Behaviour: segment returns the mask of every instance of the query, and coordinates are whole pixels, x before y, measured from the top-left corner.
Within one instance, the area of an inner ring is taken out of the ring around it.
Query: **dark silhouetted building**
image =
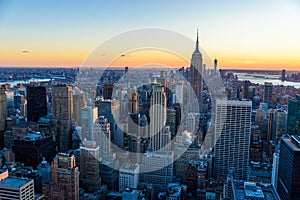
[[[58,151],[60,152],[64,152],[70,149],[71,147],[71,131],[72,125],[73,107],[72,88],[71,86],[61,85],[57,85],[52,87],[52,121],[56,135],[56,139],[58,147]]]
[[[103,98],[106,99],[112,99],[113,87],[114,87],[113,84],[104,84],[103,87]]]
[[[300,169],[300,137],[295,135],[296,136],[291,136],[291,138],[287,137],[281,138],[280,151],[278,172],[278,176],[277,191],[279,195],[282,200],[299,199],[300,199]]]
[[[297,95],[295,100],[289,100],[288,105],[288,111],[287,128],[287,132],[290,134],[295,134],[300,135],[300,95]]]
[[[30,86],[26,88],[27,94],[27,121],[29,121],[38,122],[39,118],[47,115],[47,104],[46,87],[40,86]]]
[[[31,134],[27,134],[24,138],[18,138],[14,139],[14,144],[12,148],[14,153],[15,153],[15,158],[16,162],[20,162],[27,166],[31,166],[35,168],[42,162],[43,158],[43,157],[49,162],[51,162],[55,156],[56,152],[56,145],[54,141],[53,140],[52,136],[42,136],[41,134],[33,133],[29,133]]]

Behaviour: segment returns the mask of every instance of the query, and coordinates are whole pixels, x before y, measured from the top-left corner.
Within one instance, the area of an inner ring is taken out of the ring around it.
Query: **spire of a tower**
[[[197,34],[196,47],[195,52],[199,52],[199,42],[198,29],[197,30]]]

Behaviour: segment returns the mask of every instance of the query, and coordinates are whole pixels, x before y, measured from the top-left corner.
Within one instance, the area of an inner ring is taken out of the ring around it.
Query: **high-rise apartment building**
[[[91,141],[83,140],[81,145],[80,148],[80,187],[84,189],[87,191],[92,193],[99,189],[101,185],[100,169],[100,165],[99,161],[100,157],[100,153],[99,146],[97,146],[95,141]]]
[[[282,137],[280,147],[279,164],[278,169],[279,173],[278,174],[277,191],[279,195],[282,200],[300,199],[300,169],[300,137],[296,135],[292,135],[291,137]]]
[[[56,85],[52,87],[52,122],[54,126],[56,135],[56,139],[58,146],[59,153],[60,152],[64,152],[68,150],[71,146],[71,129],[72,123],[73,107],[72,88],[71,86],[61,85]]]
[[[216,100],[216,106],[215,137],[216,143],[214,147],[214,167],[213,172],[215,179],[220,175],[227,175],[230,168],[234,168],[235,176],[238,180],[239,179],[247,180],[247,171],[249,160],[250,139],[251,131],[251,115],[252,101],[236,101]]]
[[[38,122],[39,118],[47,115],[47,102],[46,87],[42,86],[30,86],[26,88],[27,102],[27,121],[29,121]]]

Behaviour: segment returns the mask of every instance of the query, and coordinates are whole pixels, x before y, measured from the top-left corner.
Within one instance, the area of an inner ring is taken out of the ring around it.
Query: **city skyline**
[[[157,27],[174,31],[186,36],[194,41],[197,28],[199,28],[199,38],[200,46],[212,59],[217,58],[219,62],[219,68],[226,69],[250,69],[295,70],[299,69],[300,63],[298,56],[300,40],[299,38],[300,30],[296,25],[300,18],[300,4],[296,0],[254,1],[183,1],[170,2],[162,1],[141,2],[92,1],[85,3],[77,1],[72,3],[66,2],[45,1],[41,2],[28,1],[24,2],[18,1],[8,1],[2,0],[0,4],[0,39],[2,44],[0,48],[0,66],[6,66],[59,67],[63,66],[74,67],[80,66],[93,50],[102,43],[114,36],[124,32],[142,28]],[[150,50],[133,52],[129,56],[136,58],[130,60],[130,57],[123,56],[114,63],[117,67],[130,66],[135,66],[152,62],[160,63],[174,67],[189,66],[189,62],[165,52]],[[193,51],[193,47],[190,47],[190,52],[186,52],[189,56]]]

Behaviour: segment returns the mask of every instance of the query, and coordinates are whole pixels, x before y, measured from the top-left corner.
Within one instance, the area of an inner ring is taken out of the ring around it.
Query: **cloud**
[[[22,50],[22,53],[25,54],[30,53],[30,51],[28,50]]]

